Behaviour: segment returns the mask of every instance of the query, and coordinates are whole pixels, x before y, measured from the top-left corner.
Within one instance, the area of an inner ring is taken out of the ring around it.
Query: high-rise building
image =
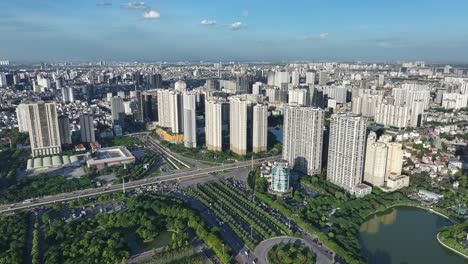
[[[300,79],[300,75],[298,71],[296,70],[297,71],[293,71],[291,75],[291,84],[294,86],[299,86]]]
[[[81,142],[85,142],[87,143],[92,142],[96,141],[95,140],[94,119],[92,115],[88,114],[82,114],[80,117],[80,126]]]
[[[378,86],[382,86],[381,87],[384,85],[385,81],[385,75],[381,74],[379,74],[378,77]]]
[[[423,124],[423,119],[424,109],[425,102],[422,100],[416,100],[412,102],[410,112],[409,126],[412,127],[421,127]]]
[[[352,192],[354,188],[358,186],[362,181],[364,166],[366,139],[367,118],[361,116],[346,114],[334,114],[331,118],[328,155],[327,180]]]
[[[229,98],[230,102],[230,147],[231,151],[239,155],[243,156],[247,154],[248,150],[249,141],[252,137],[251,124],[252,126],[252,106],[253,102],[244,98],[240,96],[233,96]]]
[[[157,89],[157,97],[158,107],[157,105],[158,113],[158,118],[159,126],[162,127],[171,129],[171,132],[175,134],[179,134],[183,132],[183,125],[184,127],[183,118],[183,106],[182,93],[177,91],[171,90],[167,90]]]
[[[388,149],[386,143],[377,141],[377,136],[375,132],[371,132],[367,139],[366,153],[364,173],[364,181],[372,184],[378,186],[383,186],[385,182],[386,170],[387,157]]]
[[[286,192],[290,190],[290,175],[289,166],[287,161],[277,161],[279,162],[274,162],[271,169],[271,185],[270,187],[271,191],[276,192],[282,193]]]
[[[386,134],[381,136],[377,141],[377,133],[371,132],[368,137],[366,150],[366,154],[364,174],[364,181],[380,188],[385,191],[393,191],[409,185],[409,176],[401,175],[403,158],[403,152],[401,143],[395,142],[391,142],[392,137]]]
[[[322,109],[310,107],[288,106],[285,108],[284,121],[283,149],[282,158],[288,161],[291,167],[296,170],[310,175],[319,174],[321,170],[322,154],[323,140],[324,118],[324,114]]]
[[[306,72],[306,84],[310,84],[314,85],[315,83],[315,72]]]
[[[149,89],[154,89],[161,88],[162,86],[162,76],[159,74],[148,74],[150,75],[146,75],[146,88]]]
[[[401,175],[402,171],[403,161],[403,153],[402,144],[398,142],[389,142],[388,144],[387,142],[388,152],[387,156],[386,173],[386,177],[397,176]]]
[[[21,104],[16,108],[17,120],[18,124],[18,128],[19,132],[27,132],[29,131],[28,124],[29,126],[28,116],[29,118],[29,113],[28,105],[26,104]]]
[[[227,128],[227,121],[229,118],[229,106],[228,102],[224,99],[220,98],[211,98],[206,101],[205,108],[205,128],[206,146],[208,150],[217,151],[223,151],[223,128],[224,124]]]
[[[285,83],[288,84],[290,83],[290,77],[289,72],[285,71],[275,72],[275,81],[274,85],[278,87],[281,87],[281,84]]]
[[[59,131],[61,144],[70,144],[72,143],[70,129],[70,125],[69,118],[64,116],[62,116],[58,118]]]
[[[138,105],[140,109],[140,117],[142,122],[145,121],[158,121],[158,108],[157,91],[159,90],[150,90],[152,91],[148,91],[142,92],[138,97],[137,95],[138,101]]]
[[[327,85],[328,79],[328,73],[323,71],[322,71],[320,72],[319,73],[319,82],[318,84],[322,86]]]
[[[304,106],[308,106],[308,91],[305,89],[291,89],[293,90],[289,90],[288,103],[292,105]]]
[[[389,127],[404,128],[407,126],[408,118],[408,107],[404,106],[393,105],[388,103],[378,103],[375,112],[375,117],[374,119],[376,123]]]
[[[249,92],[249,83],[248,76],[244,75],[239,75],[241,76],[236,76],[236,94],[245,94]]]
[[[197,148],[197,137],[196,114],[196,94],[193,92],[185,92],[183,95],[183,112],[184,116],[183,120],[184,124],[184,146],[190,148]]]
[[[37,103],[27,104],[21,107],[27,108],[26,114],[20,118],[25,118],[28,123],[29,136],[32,154],[33,157],[41,155],[46,155],[57,154],[61,152],[61,144],[57,113],[56,104],[52,102],[47,102],[41,101]],[[23,123],[23,120],[19,121]]]
[[[1,72],[0,73],[0,87],[5,87],[7,86],[7,82],[5,73]]]
[[[123,98],[116,96],[118,97],[112,97],[111,102],[111,112],[113,125],[122,125],[124,121],[124,110],[125,112]]]
[[[183,133],[184,124],[183,119],[183,104],[182,93],[175,91],[170,91],[169,96],[169,106],[170,126],[172,133],[179,134]]]
[[[74,95],[73,88],[71,87],[62,87],[62,98],[64,103],[74,102]]]
[[[253,107],[253,132],[252,149],[253,153],[263,152],[267,151],[267,147],[268,125],[268,105],[258,104]]]

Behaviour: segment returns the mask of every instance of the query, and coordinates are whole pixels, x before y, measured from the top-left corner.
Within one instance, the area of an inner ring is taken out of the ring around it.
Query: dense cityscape
[[[328,10],[329,3],[303,4],[295,16],[290,16],[291,7],[268,2],[268,6],[251,3],[192,5],[165,3],[97,1],[93,4],[44,2],[42,6],[27,0],[0,4],[0,34],[9,38],[0,43],[0,263],[52,264],[71,263],[153,263],[172,264],[239,263],[244,264],[421,263],[467,263],[468,254],[468,67],[460,50],[467,50],[462,38],[445,45],[421,36],[434,34],[415,22],[399,33],[414,32],[413,42],[390,37],[399,26],[383,23],[390,15],[381,11],[382,21],[368,27],[351,19],[348,26],[340,19],[359,6],[370,12],[387,8],[380,4],[337,7],[336,13],[313,14],[318,22],[337,20],[318,32],[307,10]],[[388,37],[365,40],[378,46],[367,46],[345,34],[333,40],[337,32],[355,34],[361,32],[386,32]],[[425,6],[406,4],[409,11],[436,12],[430,0]],[[443,24],[457,29],[458,8]],[[284,13],[288,30],[270,19]],[[234,17],[230,10],[249,4]],[[186,24],[189,19],[198,19],[197,26]],[[274,39],[267,34],[272,27],[276,30]],[[454,33],[448,30],[439,39]],[[389,27],[383,31],[375,25]]]

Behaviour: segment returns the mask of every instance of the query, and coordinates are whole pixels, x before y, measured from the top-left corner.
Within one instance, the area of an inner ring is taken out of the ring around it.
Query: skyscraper
[[[52,102],[47,102],[41,101],[37,103],[27,104],[23,107],[27,108],[26,114],[20,118],[25,118],[28,123],[29,136],[30,140],[32,155],[33,156],[57,154],[61,152],[61,147],[60,134],[57,115],[56,104]],[[23,123],[23,120],[19,121]]]
[[[277,161],[279,162],[274,162],[271,169],[271,184],[270,188],[272,191],[282,193],[288,191],[290,188],[290,175],[289,166],[287,161]]]
[[[319,72],[319,82],[318,84],[322,86],[327,84],[328,80],[328,73],[323,71],[321,72]]]
[[[383,142],[377,141],[377,136],[375,132],[371,132],[367,139],[366,153],[365,160],[364,177],[364,181],[373,184],[371,185],[383,186],[385,182],[386,170],[387,156],[388,150],[387,145]]]
[[[306,72],[306,84],[310,84],[314,85],[315,83],[315,72]]]
[[[64,103],[74,102],[74,97],[73,88],[71,87],[62,87],[62,98]]]
[[[268,121],[268,109],[267,105],[258,104],[253,107],[253,132],[252,149],[253,153],[263,152],[267,151]]]
[[[16,109],[17,118],[18,124],[18,128],[19,132],[27,132],[29,131],[28,124],[29,126],[29,122],[28,117],[29,119],[28,112],[29,112],[28,105],[26,104],[20,104]]]
[[[411,111],[410,115],[409,126],[414,127],[419,127],[423,125],[423,120],[424,108],[425,102],[422,100],[414,100],[411,105],[410,111]]]
[[[196,94],[193,92],[185,92],[183,95],[183,112],[184,116],[183,120],[184,124],[184,146],[190,148],[197,148],[197,137],[196,114]]]
[[[183,125],[184,127],[183,118],[183,106],[182,93],[178,91],[171,90],[167,90],[157,89],[157,97],[158,107],[157,105],[158,113],[158,117],[159,127],[170,128],[172,133],[179,134],[183,132]]]
[[[70,125],[69,118],[64,116],[62,116],[58,118],[59,131],[61,144],[70,144],[72,143],[70,129]]]
[[[80,127],[81,141],[84,142],[94,142],[95,140],[94,121],[94,119],[92,115],[88,114],[82,114],[80,117]]]
[[[285,108],[284,121],[283,149],[282,158],[288,161],[291,167],[296,170],[310,175],[319,174],[321,171],[321,167],[323,140],[324,118],[324,114],[322,109],[310,107],[288,106]]]
[[[147,120],[148,121],[158,121],[158,106],[157,91],[159,90],[150,90],[152,91],[147,91],[143,92],[137,96],[138,101],[138,105],[140,109],[140,117],[142,122]]]
[[[208,150],[217,151],[222,151],[223,143],[223,125],[229,118],[229,106],[228,102],[224,99],[220,98],[211,98],[206,101],[205,110],[205,128],[206,146]]]
[[[252,101],[246,99],[240,96],[233,96],[229,98],[230,100],[230,149],[235,153],[243,156],[247,154],[248,148],[249,138],[251,138],[252,134],[249,128],[249,124],[251,126],[252,118],[251,120],[252,110]]]
[[[364,166],[366,139],[366,135],[367,119],[363,117],[349,114],[334,114],[331,118],[330,134],[328,158],[328,168],[327,179],[333,183],[346,189],[352,192],[354,188],[362,182]]]
[[[122,125],[124,121],[124,110],[123,98],[119,97],[112,97],[111,102],[111,110],[112,120],[114,125]]]
[[[309,105],[308,104],[308,91],[305,89],[291,89],[293,90],[289,90],[289,92],[288,103],[292,105],[305,106]]]

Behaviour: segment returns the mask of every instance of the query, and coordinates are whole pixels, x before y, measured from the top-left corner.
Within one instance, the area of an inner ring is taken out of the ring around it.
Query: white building
[[[205,106],[205,128],[206,146],[208,150],[217,151],[222,151],[223,143],[223,121],[228,119],[229,106],[228,102],[224,99],[220,98],[211,98],[206,101]]]
[[[306,84],[310,84],[314,85],[315,83],[315,72],[306,72]]]
[[[331,118],[328,159],[328,168],[327,179],[333,183],[346,189],[352,193],[354,187],[361,183],[363,174],[364,166],[366,139],[366,134],[367,120],[365,117],[347,114],[334,114]]]
[[[249,125],[252,121],[251,116],[252,111],[252,107],[253,101],[248,100],[241,96],[233,96],[229,98],[230,102],[230,149],[235,153],[242,156],[246,155],[248,150],[249,130]]]
[[[28,126],[29,124],[29,119],[28,121],[29,116],[28,109],[29,109],[27,104],[20,104],[16,109],[16,110],[18,125],[19,132],[28,132],[29,130]]]
[[[183,117],[184,125],[184,146],[190,148],[197,148],[197,137],[196,114],[196,94],[193,92],[185,92],[183,95],[183,105],[184,119]]]
[[[323,138],[324,120],[324,114],[322,109],[310,107],[288,106],[285,108],[284,121],[283,150],[282,155],[283,159],[288,161],[292,168],[310,175],[319,174],[321,171]]]
[[[114,125],[121,125],[124,121],[124,116],[125,110],[124,105],[123,98],[119,97],[112,97],[111,102],[111,112],[112,120]]]
[[[307,106],[308,96],[308,91],[305,89],[291,89],[293,90],[289,90],[289,92],[288,103],[292,105],[305,106]]]
[[[268,106],[261,104],[256,104],[253,108],[253,124],[252,122],[253,130],[252,149],[253,153],[265,152],[267,150],[268,122]]]

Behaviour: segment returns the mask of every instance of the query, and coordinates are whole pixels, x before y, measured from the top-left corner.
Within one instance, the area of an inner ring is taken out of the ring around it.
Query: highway
[[[252,165],[252,161],[255,164],[265,161],[279,159],[279,156],[275,156],[249,161],[239,162],[204,168],[193,168],[169,172],[164,175],[152,178],[147,178],[135,181],[125,183],[125,189],[131,189],[176,180],[187,180],[191,178],[199,179],[210,176],[209,174],[229,170],[234,170],[248,167]],[[19,210],[29,209],[50,204],[78,199],[121,191],[123,190],[123,184],[116,184],[107,187],[93,188],[49,196],[39,198],[11,204],[0,205],[0,214],[10,213]]]

